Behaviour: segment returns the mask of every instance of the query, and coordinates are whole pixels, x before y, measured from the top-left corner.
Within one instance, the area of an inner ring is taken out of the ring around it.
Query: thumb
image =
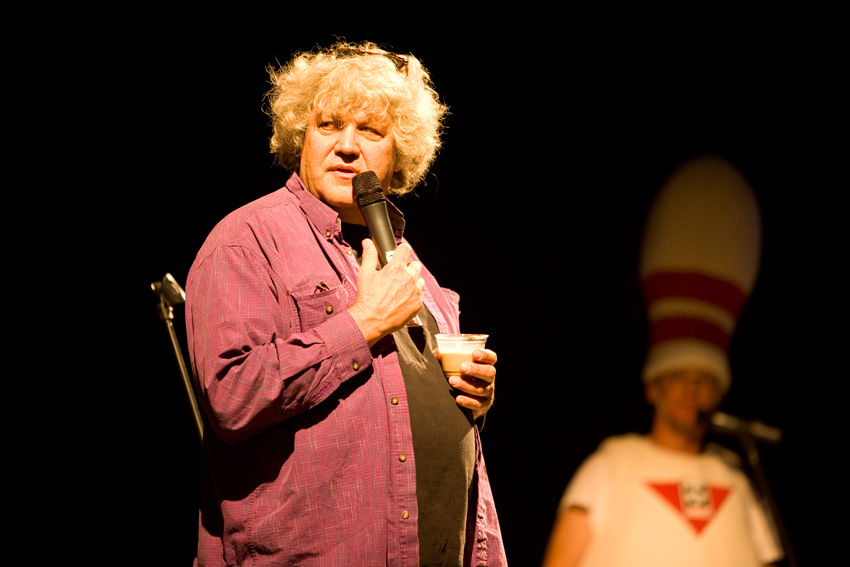
[[[362,244],[363,250],[361,260],[361,269],[369,269],[376,270],[379,268],[378,255],[377,249],[371,239],[363,239]]]

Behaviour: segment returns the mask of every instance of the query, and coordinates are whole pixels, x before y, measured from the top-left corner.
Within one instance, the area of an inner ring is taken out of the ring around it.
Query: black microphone
[[[372,171],[365,171],[354,176],[352,180],[353,195],[365,220],[371,236],[378,250],[381,268],[389,262],[396,247],[396,243],[389,216],[384,192],[376,173]],[[408,322],[408,326],[422,326],[421,320],[417,314]]]
[[[745,435],[759,441],[770,443],[778,443],[781,439],[782,435],[782,431],[774,427],[769,426],[759,421],[748,420],[730,415],[720,412],[715,412],[711,415],[710,424],[712,431],[723,434],[730,435]]]
[[[354,176],[352,180],[353,195],[365,220],[371,236],[379,252],[379,260],[382,267],[387,264],[397,246],[391,225],[383,189],[377,176],[374,171],[365,171]]]

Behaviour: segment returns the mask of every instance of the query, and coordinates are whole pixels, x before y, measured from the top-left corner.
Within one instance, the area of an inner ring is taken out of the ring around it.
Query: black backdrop
[[[831,67],[823,61],[834,40],[800,21],[772,27],[755,22],[698,24],[683,16],[676,25],[561,18],[556,26],[538,15],[473,23],[446,16],[404,31],[392,25],[333,22],[307,24],[280,9],[241,23],[219,17],[155,18],[126,35],[119,25],[109,35],[103,72],[110,77],[101,96],[111,101],[100,147],[109,160],[108,219],[128,252],[109,257],[120,262],[120,309],[104,308],[104,323],[116,322],[120,376],[122,451],[105,451],[109,467],[99,475],[119,526],[126,527],[128,556],[157,558],[156,564],[188,565],[195,550],[199,444],[150,284],[169,272],[182,283],[205,235],[229,211],[282,185],[288,175],[274,164],[267,148],[268,120],[261,110],[267,82],[264,66],[287,60],[294,51],[331,43],[335,37],[375,41],[394,51],[416,54],[431,71],[437,89],[450,108],[444,146],[425,184],[398,202],[408,217],[408,238],[442,284],[461,293],[461,329],[491,334],[489,345],[499,353],[497,401],[483,432],[484,449],[511,565],[536,565],[540,561],[561,493],[577,465],[605,436],[649,427],[639,377],[646,342],[646,323],[636,275],[641,226],[653,195],[677,162],[699,153],[716,152],[735,162],[751,182],[763,209],[764,249],[760,276],[732,344],[733,385],[722,409],[744,417],[758,418],[785,431],[782,444],[763,448],[763,462],[796,551],[804,565],[824,552],[813,523],[814,439],[823,438],[821,383],[829,368],[819,318],[832,300],[824,284],[837,269],[814,258],[829,243],[823,219],[832,179],[824,175],[838,154],[822,131],[837,120]]]

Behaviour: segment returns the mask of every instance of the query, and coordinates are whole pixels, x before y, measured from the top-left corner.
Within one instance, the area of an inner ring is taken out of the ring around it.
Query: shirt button
[[[358,370],[360,366],[358,362],[353,360],[352,367],[354,370]]]
[[[406,462],[406,457],[404,454],[400,454],[398,457],[399,462]]]
[[[349,249],[346,250],[346,252],[349,256],[350,255],[353,253],[353,250],[349,248]]]
[[[329,230],[327,230],[326,233],[326,237],[330,238],[332,236],[332,232]]]
[[[398,398],[396,397],[392,397],[390,401],[392,405],[397,405],[398,403]]]
[[[403,511],[401,515],[402,517],[402,519],[408,519],[409,517],[409,512],[407,511]]]
[[[332,305],[328,305],[327,307],[326,305],[326,313],[328,314],[332,314],[334,309]]]

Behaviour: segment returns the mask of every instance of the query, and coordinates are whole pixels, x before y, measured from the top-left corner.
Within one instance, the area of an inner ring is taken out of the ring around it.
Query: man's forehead
[[[320,106],[315,109],[314,117],[326,119],[331,118],[335,120],[359,122],[371,122],[388,123],[392,121],[388,112],[363,106],[342,107]]]
[[[715,386],[719,388],[720,380],[711,372],[705,369],[695,367],[691,368],[685,368],[672,370],[659,375],[654,381],[659,382],[663,381],[670,382],[676,382],[691,381],[703,384]]]

